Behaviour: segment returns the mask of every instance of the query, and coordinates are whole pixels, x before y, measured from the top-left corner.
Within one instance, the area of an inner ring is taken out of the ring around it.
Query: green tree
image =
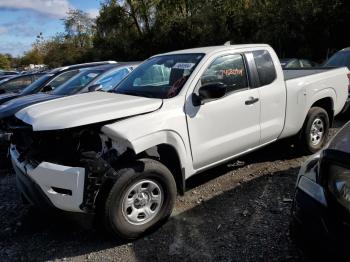
[[[205,0],[201,1],[193,0],[105,0],[101,5],[98,16],[96,20],[89,18],[87,14],[79,10],[70,10],[63,22],[65,26],[65,33],[46,40],[39,34],[36,42],[30,52],[25,55],[24,60],[40,60],[39,53],[44,61],[51,66],[57,66],[100,59],[129,60],[141,60],[157,53],[192,47],[222,44],[229,40],[234,44],[263,42],[272,45],[280,57],[303,57],[321,61],[334,50],[342,48],[350,44],[350,36],[345,30],[350,22],[350,1],[340,0],[260,0]]]
[[[94,45],[95,55],[100,59],[130,60],[131,59],[139,58],[144,54],[139,54],[140,51],[138,45],[141,38],[140,33],[134,20],[130,15],[128,11],[115,0],[111,0],[101,5],[100,14],[96,20],[96,31],[94,39]]]
[[[25,53],[21,60],[21,64],[25,66],[27,66],[30,64],[43,64],[44,60],[44,58],[42,54],[38,48],[34,48],[26,52]]]
[[[45,49],[44,64],[48,65],[51,68],[83,62],[85,61],[85,56],[87,52],[86,49],[81,48],[76,46],[72,41],[67,40],[64,34],[57,34],[56,36],[47,41],[43,43],[43,49]]]
[[[11,62],[8,56],[3,54],[0,54],[0,69],[10,69]]]
[[[67,13],[67,17],[63,19],[64,27],[65,25],[66,36],[67,40],[72,42],[77,48],[91,48],[92,44],[92,39],[94,24],[94,20],[85,12],[81,10],[75,9],[70,9]]]
[[[25,53],[21,60],[21,64],[23,65],[43,63],[47,65],[51,68],[66,65],[83,62],[92,59],[91,53],[93,32],[94,32],[94,21],[88,15],[88,14],[80,10],[70,9],[67,14],[67,17],[63,21],[65,28],[65,33],[60,33],[55,36],[48,39],[45,39],[42,33],[39,33],[33,46],[32,49]]]

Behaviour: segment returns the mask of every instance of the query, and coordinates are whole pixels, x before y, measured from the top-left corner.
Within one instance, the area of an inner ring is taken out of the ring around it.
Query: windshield
[[[102,73],[105,71],[101,69],[94,69],[92,70],[85,70],[81,72],[65,83],[55,89],[52,93],[52,94],[57,95],[69,95],[74,94],[78,92],[82,89],[94,79]]]
[[[72,71],[68,71],[61,73],[54,78],[49,84],[49,85],[52,91],[53,90],[61,85],[65,83],[80,72],[79,70],[70,70]]]
[[[33,82],[32,75],[23,75],[19,76],[15,76],[17,77],[7,79],[7,81],[3,82],[1,85],[1,90],[8,92],[19,92],[21,91],[28,86]]]
[[[108,91],[112,89],[122,80],[128,75],[131,70],[130,68],[130,70],[126,68],[118,68],[108,73],[107,73],[101,77],[102,78],[95,82],[101,85],[101,90],[104,91]]]
[[[25,88],[21,93],[21,94],[26,95],[31,94],[37,90],[37,89],[42,88],[40,87],[54,75],[51,74],[46,74],[42,76],[37,80]]]
[[[324,65],[326,67],[341,67],[345,66],[349,68],[350,70],[350,52],[348,51],[340,51],[333,55]]]
[[[177,54],[175,55],[170,55],[158,56],[150,59],[138,67],[124,80],[114,89],[116,93],[131,95],[165,99],[166,98],[171,98],[177,95],[180,91],[195,68],[203,57],[205,54]]]

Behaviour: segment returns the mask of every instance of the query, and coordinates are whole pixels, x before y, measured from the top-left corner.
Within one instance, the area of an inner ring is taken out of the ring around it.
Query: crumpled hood
[[[1,119],[12,116],[13,115],[20,110],[24,108],[33,104],[50,100],[61,97],[63,96],[52,95],[43,93],[39,93],[37,94],[29,95],[21,97],[16,98],[9,101],[0,105],[0,119]]]
[[[150,112],[154,111],[160,108],[162,104],[162,100],[149,98],[125,95],[112,93],[100,92],[87,93],[70,96],[49,101],[33,105],[25,108],[16,113],[16,117],[28,124],[32,125],[33,131],[56,130],[69,128],[112,120]]]

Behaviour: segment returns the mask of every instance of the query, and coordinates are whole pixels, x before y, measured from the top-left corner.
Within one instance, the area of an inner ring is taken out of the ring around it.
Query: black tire
[[[103,212],[105,226],[108,232],[117,237],[124,239],[136,239],[148,232],[160,226],[171,215],[175,202],[177,193],[175,180],[169,169],[159,162],[151,159],[140,159],[119,170],[117,170],[118,178],[107,196]],[[159,185],[162,191],[163,201],[160,205],[159,210],[152,219],[143,224],[139,225],[130,223],[126,218],[125,211],[123,213],[123,201],[128,191],[136,184],[145,180],[154,182]]]
[[[324,145],[327,140],[330,125],[328,113],[322,108],[318,107],[312,107],[309,111],[308,113],[302,129],[300,135],[299,139],[300,145],[304,153],[308,154],[312,154],[315,153],[321,149]],[[319,140],[320,141],[316,140],[312,141],[311,134],[312,130],[311,129],[313,124],[316,119],[320,119],[322,121],[323,125],[323,134]],[[314,143],[317,142],[316,144]]]

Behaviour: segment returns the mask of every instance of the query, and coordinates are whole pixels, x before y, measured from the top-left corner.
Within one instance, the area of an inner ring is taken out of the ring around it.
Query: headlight
[[[341,165],[331,163],[328,169],[328,187],[330,191],[335,197],[338,203],[345,207],[350,211],[350,169],[340,166]]]

